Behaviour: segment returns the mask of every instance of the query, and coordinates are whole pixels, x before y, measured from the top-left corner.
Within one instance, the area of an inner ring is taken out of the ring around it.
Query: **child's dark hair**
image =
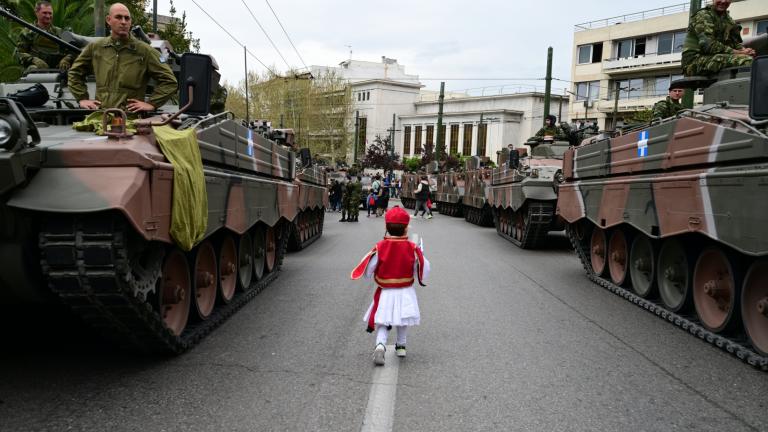
[[[386,231],[392,236],[403,236],[407,227],[408,226],[404,224],[392,223],[386,223]]]

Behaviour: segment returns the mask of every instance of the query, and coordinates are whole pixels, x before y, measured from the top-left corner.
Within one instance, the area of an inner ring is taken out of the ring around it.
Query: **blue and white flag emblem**
[[[637,144],[638,153],[638,157],[646,157],[648,154],[648,140],[649,136],[648,131],[640,131]]]
[[[248,138],[247,153],[249,156],[253,156],[254,152],[253,135],[253,131],[250,129],[248,129]]]

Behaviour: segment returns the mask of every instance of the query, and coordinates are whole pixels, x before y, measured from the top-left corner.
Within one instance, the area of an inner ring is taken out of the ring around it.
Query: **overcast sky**
[[[307,65],[335,66],[350,57],[350,44],[353,59],[379,62],[382,56],[397,59],[406,69],[406,73],[419,75],[426,88],[437,90],[442,79],[449,90],[488,88],[488,92],[496,91],[503,84],[506,93],[517,85],[531,90],[531,85],[544,86],[544,81],[519,81],[526,78],[541,78],[545,77],[547,47],[554,47],[553,77],[569,80],[574,24],[690,2],[686,0],[593,0],[585,1],[549,0],[530,1],[512,0],[410,0],[369,1],[361,0],[268,0]],[[289,68],[271,45],[241,0],[194,0],[265,64],[281,73]],[[243,49],[227,35],[191,0],[174,0],[179,15],[186,10],[189,29],[201,40],[201,52],[213,54],[220,66],[223,78],[233,85],[243,78]],[[245,0],[248,6],[292,68],[305,67],[283,33],[265,0]],[[266,68],[249,55],[248,69],[263,72]],[[158,13],[168,14],[170,0],[158,0]],[[553,88],[569,87],[567,82],[553,82]]]

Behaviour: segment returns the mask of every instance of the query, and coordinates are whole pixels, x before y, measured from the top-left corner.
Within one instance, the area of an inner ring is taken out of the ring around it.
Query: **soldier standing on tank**
[[[736,24],[730,16],[728,10],[732,0],[714,0],[712,4],[701,9],[690,19],[682,54],[682,64],[683,72],[686,76],[701,75],[714,75],[724,68],[750,65],[756,53],[753,49],[742,47],[741,26]]]
[[[111,35],[91,43],[83,50],[69,70],[68,78],[70,91],[79,102],[80,107],[87,109],[123,108],[132,113],[152,111],[160,107],[176,93],[177,82],[169,66],[161,61],[159,53],[149,45],[134,38],[130,33],[131,23],[130,13],[126,6],[116,2],[110,8],[106,21],[111,30]],[[96,92],[95,99],[90,99],[84,78],[92,73],[96,76]],[[147,84],[151,78],[155,81],[154,91],[145,102]]]
[[[73,54],[62,52],[62,48],[57,44],[49,39],[29,29],[25,29],[20,33],[18,44],[14,54],[15,58],[22,66],[26,67],[25,74],[33,70],[55,68],[65,71],[69,69],[73,60]],[[35,25],[39,28],[57,37],[61,37],[62,29],[53,25],[53,9],[50,1],[38,1],[35,5],[35,14],[37,18]]]
[[[669,94],[665,99],[658,102],[653,106],[652,114],[652,118],[656,119],[661,117],[662,119],[675,116],[683,107],[680,101],[684,93],[684,89],[676,86],[670,86],[669,90]]]
[[[567,137],[563,130],[557,124],[557,117],[553,115],[548,115],[545,119],[545,124],[535,135],[535,140],[542,139],[547,136],[551,136],[557,139],[567,139]]]

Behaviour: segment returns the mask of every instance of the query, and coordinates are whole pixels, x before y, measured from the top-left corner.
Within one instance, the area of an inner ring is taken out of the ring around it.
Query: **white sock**
[[[409,328],[406,326],[397,326],[397,345],[404,346],[406,345],[407,329]]]
[[[376,341],[377,345],[382,344],[386,346],[388,334],[388,330],[386,325],[377,325],[376,336]]]

